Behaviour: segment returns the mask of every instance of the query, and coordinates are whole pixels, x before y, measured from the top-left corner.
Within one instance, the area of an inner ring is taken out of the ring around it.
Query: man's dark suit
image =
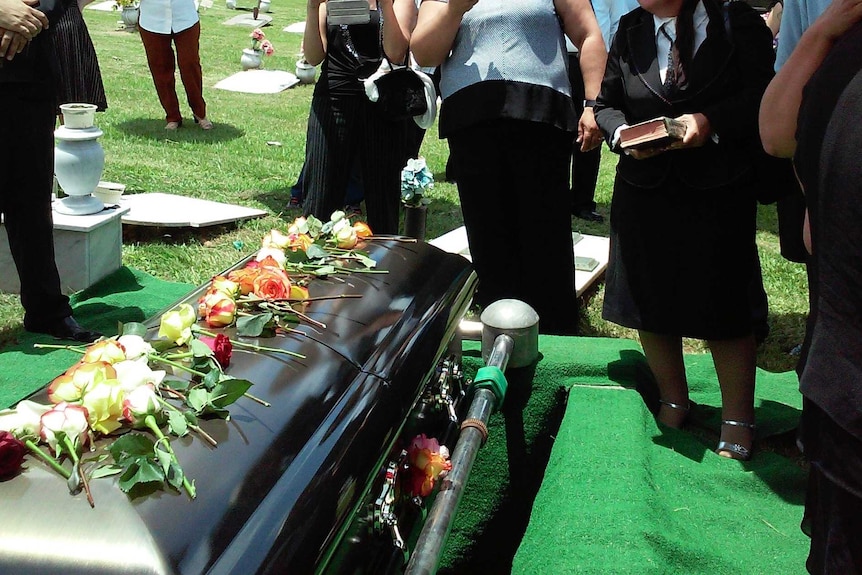
[[[51,193],[53,182],[53,133],[55,118],[54,68],[55,63],[52,28],[40,32],[13,61],[4,61],[0,71],[0,174],[0,210],[3,214],[12,254],[21,282],[21,300],[25,310],[25,328],[38,327],[72,315],[68,298],[61,293],[60,280],[54,259]],[[63,12],[59,1],[42,0],[38,9],[45,13],[51,23],[55,23]]]

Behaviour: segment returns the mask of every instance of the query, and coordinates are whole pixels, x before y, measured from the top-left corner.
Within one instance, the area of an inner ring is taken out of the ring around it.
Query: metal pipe
[[[477,389],[464,421],[476,423],[463,428],[451,458],[452,468],[443,481],[406,568],[405,575],[432,575],[436,573],[440,556],[478,451],[487,437],[487,422],[498,402],[496,394],[488,389]],[[495,340],[488,362],[489,366],[498,367],[501,371],[505,371],[514,345],[514,339],[502,333]]]

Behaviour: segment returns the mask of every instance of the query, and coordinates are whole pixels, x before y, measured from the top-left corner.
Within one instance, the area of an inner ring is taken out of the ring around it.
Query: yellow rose
[[[113,339],[108,339],[89,345],[80,362],[89,363],[103,361],[113,364],[126,359],[125,349],[119,342]]]
[[[89,425],[94,430],[103,434],[109,434],[121,427],[120,420],[122,416],[122,411],[124,394],[117,379],[112,379],[99,382],[87,387],[81,400],[81,405],[87,409]]]
[[[197,315],[195,309],[189,304],[182,304],[177,307],[163,314],[161,320],[159,332],[159,337],[164,337],[175,342],[176,345],[183,345],[187,343],[191,340],[192,336],[191,326],[197,321]]]

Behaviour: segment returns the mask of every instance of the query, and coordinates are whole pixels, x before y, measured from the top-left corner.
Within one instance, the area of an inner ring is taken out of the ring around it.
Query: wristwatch
[[[592,99],[585,99],[583,102],[583,108],[591,108],[595,106],[596,104],[596,100]]]

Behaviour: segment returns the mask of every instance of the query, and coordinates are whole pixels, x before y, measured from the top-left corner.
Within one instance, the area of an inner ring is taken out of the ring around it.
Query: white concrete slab
[[[576,259],[575,282],[578,297],[602,275],[607,267],[609,256],[609,238],[597,236],[585,235],[573,231],[574,251]],[[430,244],[450,253],[454,253],[470,259],[469,246],[465,227],[461,226],[429,242]]]
[[[296,33],[300,33],[300,34],[304,33],[306,24],[304,20],[301,22],[293,23],[288,26],[283,28],[283,32]]]
[[[119,14],[119,9],[117,8],[114,0],[103,0],[105,1],[91,3],[84,7],[88,10],[101,11],[117,11]]]
[[[273,19],[272,17],[260,12],[255,20],[253,13],[248,12],[230,18],[223,23],[224,25],[237,26],[244,26],[254,28],[261,28],[270,25]]]
[[[188,227],[197,228],[266,216],[267,212],[261,210],[207,200],[163,193],[146,193],[121,196],[120,205],[129,209],[122,219],[123,224],[159,227]]]
[[[300,82],[298,78],[290,72],[278,70],[246,70],[234,74],[216,83],[213,87],[228,91],[261,94],[277,93],[292,87]]]

